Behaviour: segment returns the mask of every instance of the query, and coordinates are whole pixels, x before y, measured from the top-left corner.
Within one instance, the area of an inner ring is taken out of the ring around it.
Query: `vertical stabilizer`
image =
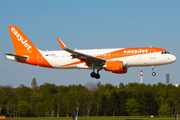
[[[32,43],[23,33],[17,26],[9,26],[9,29],[13,44],[15,52],[17,55],[27,55],[27,56],[32,53],[37,53],[38,51],[37,49]]]
[[[43,56],[40,51],[40,50],[37,49],[33,44],[23,33],[17,26],[9,26],[9,29],[13,44],[15,52],[15,56],[14,54],[5,54],[7,55],[6,57],[7,59],[23,63],[34,65],[45,67],[52,67],[49,63]]]

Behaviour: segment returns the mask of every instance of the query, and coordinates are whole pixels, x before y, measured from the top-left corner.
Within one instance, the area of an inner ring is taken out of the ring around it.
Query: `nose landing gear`
[[[152,76],[156,76],[156,73],[154,71],[154,66],[151,66],[152,72]]]
[[[151,73],[153,74],[151,75],[156,76],[156,73],[154,72]]]

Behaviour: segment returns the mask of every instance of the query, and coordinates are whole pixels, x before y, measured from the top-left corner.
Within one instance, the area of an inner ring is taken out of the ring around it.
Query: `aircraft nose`
[[[172,63],[176,61],[177,59],[173,54],[170,58],[170,59]]]

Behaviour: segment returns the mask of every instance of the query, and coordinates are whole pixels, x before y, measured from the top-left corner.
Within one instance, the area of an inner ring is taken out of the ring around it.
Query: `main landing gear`
[[[156,73],[154,71],[154,66],[151,66],[152,72],[152,76],[156,76]]]
[[[93,72],[89,75],[93,78],[99,79],[100,77],[99,71],[98,69],[96,74],[93,69]]]

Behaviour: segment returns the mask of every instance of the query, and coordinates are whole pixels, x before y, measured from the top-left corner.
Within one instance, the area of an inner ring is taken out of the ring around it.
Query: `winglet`
[[[66,47],[62,41],[61,42],[60,38],[57,37],[59,43],[62,49],[66,48]]]

